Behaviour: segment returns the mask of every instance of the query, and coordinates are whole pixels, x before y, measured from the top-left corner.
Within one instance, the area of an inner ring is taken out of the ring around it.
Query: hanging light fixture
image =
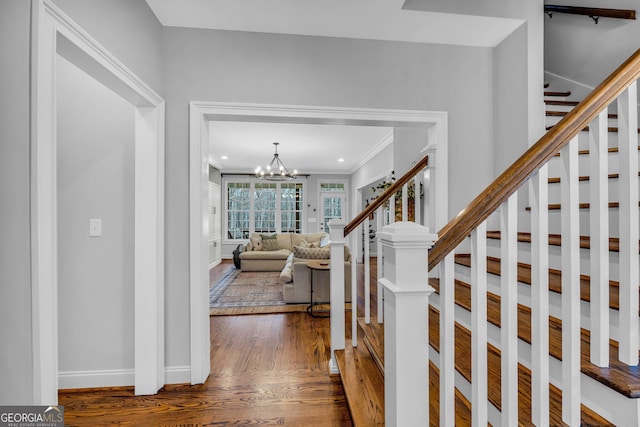
[[[295,179],[297,175],[297,170],[289,171],[280,159],[277,150],[279,143],[274,141],[275,151],[274,156],[270,163],[263,169],[259,165],[255,170],[255,175],[257,178],[271,181],[286,181]]]

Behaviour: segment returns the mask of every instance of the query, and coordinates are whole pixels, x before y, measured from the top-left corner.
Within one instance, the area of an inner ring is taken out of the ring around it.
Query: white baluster
[[[345,276],[344,265],[344,250],[345,241],[344,234],[345,222],[340,219],[333,219],[329,221],[330,235],[330,257],[331,261],[330,278],[330,321],[331,343],[331,358],[329,364],[329,369],[332,374],[338,374],[339,370],[335,358],[335,351],[345,349],[345,321],[344,308],[345,304],[344,283]]]
[[[471,285],[472,311],[471,315],[472,353],[472,427],[487,426],[488,415],[487,358],[487,272],[486,222],[484,222],[471,233]]]
[[[619,132],[618,136],[619,188],[620,199],[619,204],[619,248],[620,270],[619,297],[620,303],[619,307],[620,327],[619,360],[629,365],[638,365],[638,358],[640,329],[638,316],[639,296],[638,246],[639,234],[638,187],[637,84],[635,81],[618,99],[618,120]]]
[[[352,251],[351,258],[351,299],[352,303],[351,304],[352,346],[357,347],[358,336],[357,315],[357,293],[358,289],[357,282],[357,258]],[[351,248],[357,248],[357,237],[358,233],[352,232],[350,236]],[[368,246],[368,236],[365,240]]]
[[[517,193],[514,193],[501,207],[500,215],[501,223],[501,366],[501,398],[502,426],[514,426],[518,424],[518,346],[517,259]]]
[[[562,420],[570,426],[580,426],[580,372],[581,364],[580,305],[580,285],[579,206],[578,143],[578,138],[574,137],[561,151],[562,166],[561,177],[561,196],[562,200],[561,211],[562,245],[561,249],[562,261],[562,397]]]
[[[382,245],[378,235],[376,235],[376,254],[377,260],[376,264],[377,272],[377,278],[379,279],[383,277],[383,271],[382,273],[383,264]],[[383,288],[378,279],[377,290],[377,313],[378,323],[383,323],[384,312],[383,307]],[[377,209],[376,224],[377,233],[381,232],[383,225],[383,221],[384,209],[385,208],[381,207]]]
[[[369,240],[368,235],[370,222],[368,216],[364,221],[365,238],[364,251],[364,293],[363,297],[365,314],[365,323],[370,324],[371,301],[370,278],[370,261]]]
[[[420,190],[421,186],[422,178],[424,174],[424,170],[417,174],[414,178],[414,221],[418,224],[427,225],[426,223],[421,221],[421,206],[422,206],[420,194]]]
[[[402,190],[402,221],[408,221],[408,184],[404,184]]]
[[[597,366],[604,367],[609,366],[609,222],[608,189],[608,113],[606,107],[590,125],[589,136],[589,162],[590,176],[589,180],[590,200],[590,335],[590,361]]]
[[[391,224],[395,222],[396,202],[396,197],[394,193],[389,199],[389,214],[388,223]]]
[[[455,422],[455,357],[452,356],[455,354],[455,303],[454,296],[455,292],[454,269],[454,253],[452,251],[440,265],[442,274],[440,280],[440,351],[439,364],[440,386],[439,390],[440,400],[440,426],[454,426]]]
[[[530,188],[531,214],[531,262],[532,338],[532,418],[534,424],[538,426],[549,426],[549,420],[549,326],[548,261],[548,165],[544,164],[531,179]]]

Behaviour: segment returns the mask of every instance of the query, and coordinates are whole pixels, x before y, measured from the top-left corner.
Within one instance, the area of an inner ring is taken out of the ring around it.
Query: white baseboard
[[[105,370],[83,371],[76,371],[58,372],[59,389],[82,388],[107,387],[130,386],[134,385],[134,369],[127,369],[125,370]]]
[[[123,370],[103,370],[58,372],[58,389],[93,388],[134,386],[134,381],[135,373],[133,369],[127,369]],[[191,379],[190,370],[189,366],[175,366],[171,367],[165,367],[165,384],[177,384],[190,383]]]

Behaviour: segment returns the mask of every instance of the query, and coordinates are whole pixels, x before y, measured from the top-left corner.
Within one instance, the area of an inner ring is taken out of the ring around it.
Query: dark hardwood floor
[[[251,425],[308,426],[352,426],[339,376],[328,375],[327,365],[330,351],[329,318],[313,318],[304,313],[230,316],[211,317],[211,375],[204,385],[173,385],[164,387],[156,396],[134,396],[133,387],[72,390],[59,391],[59,404],[65,406],[65,425],[72,426],[127,425],[136,426],[247,426]],[[233,266],[230,262],[225,262],[212,270],[211,277],[215,279]]]

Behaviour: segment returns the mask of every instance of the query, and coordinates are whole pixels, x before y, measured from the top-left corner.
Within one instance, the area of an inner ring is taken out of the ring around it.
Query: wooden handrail
[[[439,238],[429,252],[429,269],[434,268],[476,228],[494,212],[540,168],[550,160],[563,147],[586,126],[608,105],[614,100],[630,85],[640,77],[640,50],[638,50],[619,67],[581,102],[532,146],[454,218],[439,231]]]
[[[426,156],[415,165],[411,169],[395,182],[359,214],[354,218],[345,226],[344,233],[345,238],[348,235],[366,219],[369,216],[390,198],[395,193],[402,188],[402,186],[428,165],[428,156]],[[419,194],[417,190],[415,194]]]
[[[621,19],[636,20],[636,15],[635,10],[625,9],[612,9],[588,7],[569,6],[559,5],[545,5],[544,8],[545,12],[551,16],[552,13],[560,13],[584,15],[591,17],[597,22],[597,18],[603,17]]]

